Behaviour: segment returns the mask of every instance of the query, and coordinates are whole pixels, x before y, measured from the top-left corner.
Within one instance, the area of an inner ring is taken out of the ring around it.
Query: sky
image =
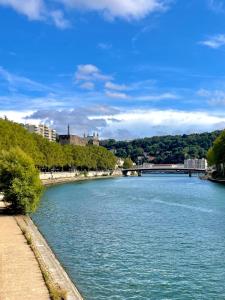
[[[0,0],[0,116],[17,122],[30,123],[44,123],[57,130],[60,134],[66,133],[68,122],[73,134],[99,132],[101,138],[112,138],[120,140],[171,134],[184,134],[217,130],[225,128],[225,0],[64,0]]]

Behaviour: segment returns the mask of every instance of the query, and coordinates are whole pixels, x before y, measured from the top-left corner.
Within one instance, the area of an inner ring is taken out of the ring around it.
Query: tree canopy
[[[207,156],[208,161],[211,166],[215,165],[218,173],[223,176],[225,175],[225,129],[217,138],[214,142],[212,147],[209,150]]]
[[[115,156],[109,151],[102,147],[95,146],[91,145],[87,146],[79,146],[67,145],[63,146],[55,142],[51,142],[40,135],[34,133],[30,133],[24,128],[18,124],[7,120],[0,119],[0,149],[8,151],[10,148],[18,147],[31,157],[35,165],[36,166],[41,169],[66,169],[74,167],[80,170],[103,170],[114,169],[116,162]]]

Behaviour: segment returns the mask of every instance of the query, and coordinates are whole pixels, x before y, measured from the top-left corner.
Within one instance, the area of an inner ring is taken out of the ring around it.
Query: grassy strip
[[[32,238],[28,231],[24,228],[22,228],[20,227],[23,234],[26,239],[28,245],[29,245],[33,252],[37,260],[45,282],[50,294],[51,299],[54,300],[66,300],[67,298],[67,291],[63,289],[57,284],[53,282],[50,272],[48,271],[46,267],[41,260],[40,254],[39,253],[32,240]]]

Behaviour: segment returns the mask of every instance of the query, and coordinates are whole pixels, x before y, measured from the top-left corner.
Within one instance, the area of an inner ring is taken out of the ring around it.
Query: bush
[[[39,178],[39,173],[34,164],[33,160],[25,153],[18,147],[12,148],[8,151],[3,150],[0,154],[0,181],[1,189],[3,190],[5,198],[11,205],[11,206],[16,212],[25,214],[30,213],[35,211],[39,204],[41,195],[43,189],[42,184]]]

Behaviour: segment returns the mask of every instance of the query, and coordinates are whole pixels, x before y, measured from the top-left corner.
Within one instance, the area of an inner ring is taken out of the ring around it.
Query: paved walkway
[[[28,245],[14,217],[5,215],[4,214],[3,204],[0,200],[0,300],[49,300],[49,294],[34,254]]]

